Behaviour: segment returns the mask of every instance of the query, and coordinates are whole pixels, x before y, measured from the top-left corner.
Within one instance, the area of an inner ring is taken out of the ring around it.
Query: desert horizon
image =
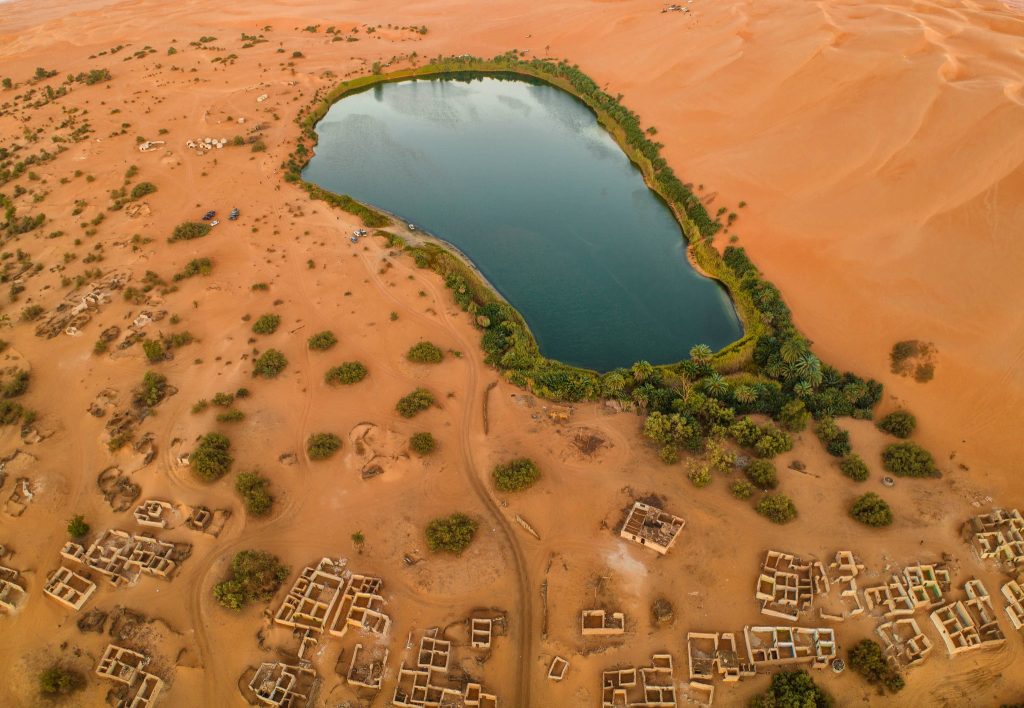
[[[1024,420],[1024,283],[1024,95],[1024,6],[992,0],[850,3],[596,1],[355,3],[265,2],[229,7],[208,2],[0,0],[0,266],[8,291],[0,316],[0,696],[3,706],[346,706],[891,705],[1014,705],[1024,702],[1023,490],[1015,432]]]

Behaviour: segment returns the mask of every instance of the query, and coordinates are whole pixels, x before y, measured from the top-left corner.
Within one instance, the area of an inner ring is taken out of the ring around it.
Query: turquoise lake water
[[[685,359],[691,346],[702,342],[717,350],[742,336],[741,324],[723,287],[697,274],[687,262],[681,230],[666,205],[644,184],[642,176],[582,102],[557,88],[512,80],[485,78],[468,81],[430,79],[384,84],[337,101],[317,127],[319,144],[303,175],[306,180],[393,213],[457,247],[526,319],[544,355],[570,364],[605,371],[644,359],[659,365]]]

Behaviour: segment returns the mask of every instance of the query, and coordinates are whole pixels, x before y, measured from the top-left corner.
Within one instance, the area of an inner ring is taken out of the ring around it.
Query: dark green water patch
[[[489,77],[466,81],[442,78],[381,84],[338,101],[319,124],[316,154],[303,171],[303,179],[391,212],[457,247],[526,319],[544,356],[582,367],[605,371],[643,359],[659,365],[685,359],[691,346],[702,342],[717,350],[742,336],[742,328],[724,288],[695,272],[687,262],[681,230],[667,207],[643,182],[642,176],[582,102],[553,86]]]

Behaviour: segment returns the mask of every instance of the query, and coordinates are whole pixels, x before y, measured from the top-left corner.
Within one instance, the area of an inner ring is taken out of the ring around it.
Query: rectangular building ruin
[[[360,661],[360,656],[364,651],[364,645],[358,642],[354,648],[349,667],[346,676],[346,680],[349,685],[380,691],[389,655],[387,647],[374,648],[365,653]]]
[[[67,608],[76,611],[80,610],[96,590],[97,585],[87,578],[79,575],[65,566],[61,566],[51,574],[44,585],[43,592],[50,597]]]
[[[652,549],[661,554],[666,554],[676,541],[685,523],[683,519],[667,513],[660,509],[641,502],[636,502],[631,509],[620,532],[621,537]]]
[[[888,620],[912,616],[919,610],[928,610],[942,603],[944,595],[951,587],[951,578],[948,569],[942,564],[930,564],[920,563],[904,567],[901,572],[893,575],[888,583],[863,590],[868,610],[880,608]]]
[[[351,625],[380,636],[386,634],[390,627],[390,618],[383,611],[384,599],[379,593],[382,587],[382,579],[353,574],[346,569],[347,560],[324,557],[316,566],[305,567],[298,577],[275,615],[275,623],[293,628],[300,637],[299,659],[303,659],[325,634],[342,637]]]
[[[824,602],[825,606],[819,607],[819,615],[822,619],[834,621],[842,621],[863,614],[864,607],[860,597],[857,579],[858,575],[864,571],[864,566],[858,562],[851,551],[840,551],[836,553],[835,560],[829,564],[828,572],[830,588],[830,595]]]
[[[964,526],[962,532],[965,540],[969,542],[980,559],[997,561],[1009,574],[1024,569],[1024,519],[1018,509],[1008,510],[997,508],[990,513],[977,516],[969,520]]]
[[[804,561],[790,554],[768,550],[758,579],[755,595],[760,604],[762,614],[796,622],[802,614],[810,610],[815,596],[829,591],[830,587],[828,577],[822,564],[818,561]]]
[[[310,705],[319,685],[319,680],[312,668],[287,664],[283,662],[265,662],[260,665],[249,684],[258,701],[265,705],[287,708],[304,708]]]
[[[602,609],[593,609],[591,610],[583,610],[581,614],[581,632],[583,636],[607,636],[622,635],[625,630],[625,621],[624,614],[620,612],[607,612]]]
[[[12,613],[18,609],[25,597],[26,593],[21,583],[19,572],[10,568],[4,566],[0,566],[0,609],[7,613]]]
[[[560,656],[555,656],[550,664],[547,676],[550,680],[558,682],[562,681],[565,677],[570,666],[570,662]]]
[[[497,708],[498,700],[495,695],[484,692],[480,683],[468,682],[461,688],[440,683],[447,680],[447,672],[451,657],[451,642],[437,637],[437,630],[430,630],[422,636],[415,666],[409,667],[403,660],[391,704],[404,707],[464,706],[468,708]]]
[[[172,505],[168,502],[160,500],[152,499],[145,501],[136,508],[133,513],[136,523],[145,526],[164,529],[168,526],[169,517],[173,510]]]
[[[687,648],[689,667],[689,680],[694,681],[712,681],[716,676],[727,682],[738,682],[741,677],[754,675],[755,671],[753,664],[742,662],[735,635],[731,633],[706,633],[688,632],[687,637]]]
[[[179,558],[188,554],[191,549],[190,545],[163,542],[146,534],[132,534],[116,529],[109,529],[101,534],[88,548],[74,542],[67,542],[60,554],[66,559],[83,565],[105,576],[112,585],[118,585],[122,582],[134,583],[141,573],[169,580],[177,568]]]
[[[128,692],[119,705],[131,708],[147,708],[155,703],[163,688],[164,682],[159,677],[144,670],[151,660],[148,656],[111,644],[106,647],[95,671],[98,677],[126,685]]]
[[[1010,620],[1013,627],[1017,630],[1024,628],[1024,589],[1018,580],[1011,580],[1002,586],[1001,591],[1007,603],[1005,610]]]
[[[772,626],[745,626],[744,635],[747,648],[748,663],[758,669],[768,666],[808,663],[815,668],[825,668],[836,656],[836,644],[834,631],[829,628],[786,627]]]
[[[493,629],[493,621],[489,618],[471,618],[470,623],[470,634],[471,646],[476,649],[489,649],[491,645]]]
[[[931,618],[943,641],[951,657],[977,648],[998,646],[1005,642],[1005,636],[1000,629],[988,592],[980,580],[972,579],[965,584],[964,589],[967,599],[948,604],[931,613]]]
[[[673,663],[671,654],[653,654],[651,665],[647,667],[606,670],[602,674],[602,708],[617,708],[623,706],[639,708],[669,708],[677,705]]]
[[[922,632],[917,622],[913,617],[893,620],[882,624],[876,628],[876,633],[881,637],[884,654],[891,665],[898,670],[915,666],[923,662],[933,648],[932,642]]]

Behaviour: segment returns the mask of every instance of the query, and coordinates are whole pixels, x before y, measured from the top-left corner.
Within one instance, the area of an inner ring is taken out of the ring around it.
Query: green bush
[[[805,671],[800,670],[794,671],[782,671],[774,675],[767,693],[756,696],[750,702],[750,708],[830,708],[833,704],[831,697],[813,681],[812,677]]]
[[[893,520],[893,514],[888,504],[877,494],[870,492],[858,498],[850,508],[850,515],[860,522],[873,527],[889,526]]]
[[[463,513],[454,513],[449,516],[431,520],[426,529],[426,536],[428,548],[432,551],[437,552],[442,551],[459,554],[469,546],[473,539],[477,528],[477,522]]]
[[[430,432],[419,432],[410,437],[410,448],[419,455],[427,455],[433,452],[436,448],[436,441]]]
[[[406,418],[411,418],[432,406],[434,402],[434,398],[429,390],[422,388],[418,388],[402,398],[397,402],[396,407],[397,412],[402,416]]]
[[[212,397],[212,403],[217,406],[224,407],[228,407],[232,405],[234,401],[234,395],[230,393],[218,392]]]
[[[338,340],[336,336],[330,330],[326,330],[317,333],[309,337],[308,342],[308,348],[313,350],[322,351],[328,350],[336,344]]]
[[[357,361],[343,363],[328,370],[325,375],[325,380],[328,384],[337,385],[350,385],[358,382],[364,379],[368,372],[365,366],[361,363]]]
[[[816,433],[829,454],[838,457],[844,457],[850,454],[852,449],[849,440],[849,432],[839,427],[831,417],[821,418],[816,428]]]
[[[157,187],[153,184],[149,182],[140,182],[134,186],[130,194],[132,200],[137,200],[157,191]]]
[[[782,524],[786,523],[796,518],[797,514],[796,508],[792,500],[787,496],[783,494],[767,494],[756,505],[756,511],[775,523]]]
[[[672,445],[664,445],[659,450],[659,457],[665,464],[670,465],[677,464],[680,460],[680,454],[678,449]]]
[[[273,314],[264,314],[258,318],[252,326],[252,332],[259,334],[268,335],[274,333],[279,326],[281,319],[279,315]]]
[[[745,500],[750,498],[754,492],[754,486],[749,482],[742,479],[735,479],[730,485],[730,491],[732,495],[738,499]]]
[[[778,480],[776,470],[772,462],[768,460],[760,459],[752,460],[744,471],[750,482],[762,490],[773,489],[778,486]]]
[[[40,305],[30,305],[25,307],[21,310],[20,317],[21,321],[27,322],[34,321],[40,318],[45,311],[44,307]]]
[[[244,472],[237,475],[235,487],[237,492],[242,496],[246,510],[250,514],[256,516],[266,515],[270,511],[272,504],[272,498],[269,493],[269,480],[254,472]]]
[[[52,665],[40,673],[38,680],[40,694],[47,698],[51,698],[68,695],[85,687],[86,683],[85,677],[79,672],[56,665]]]
[[[321,460],[329,458],[337,452],[342,446],[342,440],[336,435],[332,433],[318,433],[310,436],[307,442],[307,452],[311,460]]]
[[[708,486],[712,481],[711,467],[706,464],[694,464],[688,469],[687,476],[690,482],[697,488],[703,488]]]
[[[204,237],[210,233],[212,227],[209,224],[201,222],[184,222],[175,227],[169,240],[171,242],[194,239]]]
[[[511,492],[524,490],[533,485],[540,478],[540,470],[532,460],[525,458],[520,458],[495,466],[492,472],[496,488],[501,491]]]
[[[279,351],[275,349],[268,349],[259,356],[254,363],[253,376],[261,376],[265,378],[273,378],[277,376],[284,370],[287,365],[287,358]]]
[[[26,370],[17,370],[12,379],[4,384],[2,394],[4,398],[13,398],[21,396],[27,391],[30,379],[30,373]]]
[[[849,652],[848,661],[850,668],[860,675],[871,684],[883,686],[890,691],[896,693],[904,687],[904,680],[888,663],[883,653],[882,647],[876,641],[865,639],[856,644]]]
[[[879,429],[896,437],[901,438],[907,438],[912,434],[916,427],[916,419],[911,413],[901,410],[897,410],[887,415],[880,420],[877,425]]]
[[[212,261],[208,258],[191,259],[182,270],[173,276],[173,280],[176,282],[199,275],[206,276],[212,274]]]
[[[275,555],[262,551],[245,550],[236,554],[232,560],[230,578],[214,586],[213,591],[216,600],[224,607],[235,610],[241,610],[248,602],[270,600],[290,573],[288,567],[283,565]]]
[[[781,409],[779,415],[779,421],[786,430],[793,432],[800,432],[805,428],[810,418],[810,414],[806,409],[804,402],[799,399],[793,399],[784,405]]]
[[[239,422],[245,419],[245,413],[237,409],[230,409],[216,415],[216,421],[224,423]]]
[[[409,349],[406,356],[408,360],[417,363],[437,363],[441,362],[443,358],[443,351],[431,343],[426,341],[421,341]]]
[[[142,344],[145,355],[150,363],[156,363],[165,359],[167,355],[161,341],[153,339],[145,339]]]
[[[75,515],[69,522],[67,526],[67,531],[70,536],[77,539],[85,537],[89,533],[91,528],[89,524],[85,522],[83,515]]]
[[[150,407],[158,405],[164,398],[167,392],[167,378],[156,372],[148,371],[144,374],[141,388],[139,394],[139,398],[144,405]]]
[[[855,481],[864,481],[868,479],[869,475],[869,470],[865,462],[857,454],[849,454],[840,461],[840,468],[842,473]]]
[[[882,455],[883,465],[886,470],[898,476],[915,477],[937,477],[941,476],[930,453],[913,442],[893,443],[884,449]]]
[[[196,448],[190,456],[190,466],[193,472],[199,479],[209,482],[216,481],[229,471],[233,458],[230,453],[231,442],[227,437],[219,433],[211,432],[202,437]]]

